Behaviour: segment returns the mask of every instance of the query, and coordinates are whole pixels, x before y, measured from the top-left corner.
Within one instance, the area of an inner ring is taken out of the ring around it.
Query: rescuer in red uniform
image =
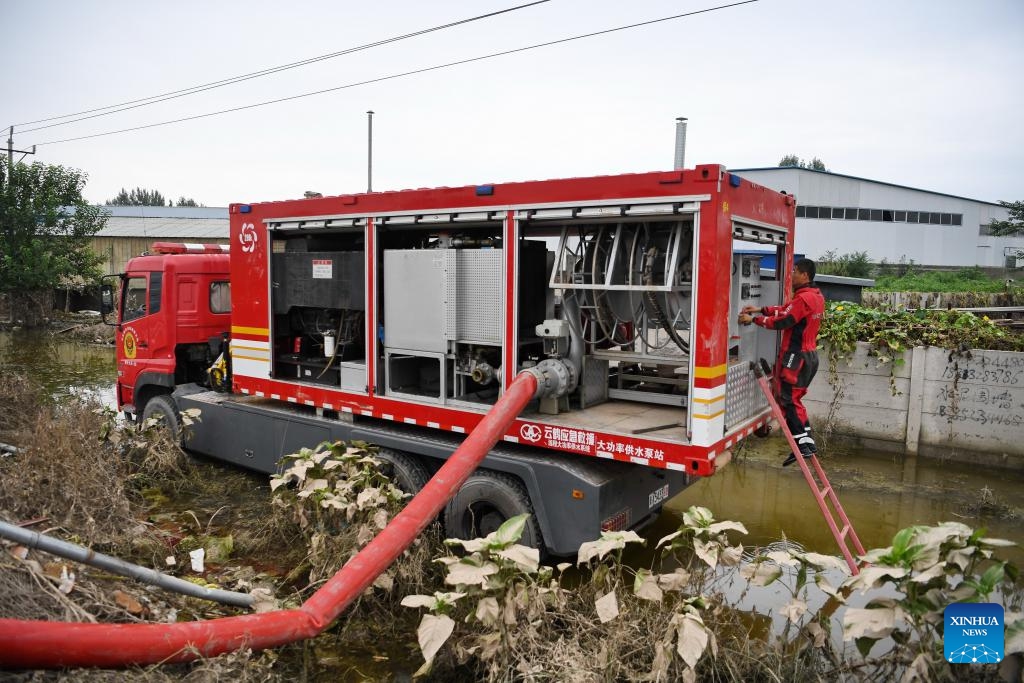
[[[817,337],[824,309],[824,298],[814,282],[816,267],[812,260],[804,258],[795,262],[792,280],[794,290],[792,298],[782,306],[745,306],[738,320],[743,325],[753,323],[770,330],[782,330],[782,361],[779,376],[780,381],[779,402],[791,432],[803,457],[808,458],[817,453],[806,410],[802,400],[818,368]],[[796,461],[796,454],[790,454],[782,464],[786,467]]]

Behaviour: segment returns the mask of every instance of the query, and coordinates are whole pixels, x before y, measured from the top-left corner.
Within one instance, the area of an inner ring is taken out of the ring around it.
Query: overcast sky
[[[862,0],[842,3],[807,0],[761,0],[756,3],[229,114],[135,132],[38,147],[35,160],[76,167],[88,173],[87,199],[101,203],[125,187],[143,186],[212,206],[300,197],[305,189],[331,194],[365,191],[367,181],[366,110],[374,110],[374,186],[375,191],[671,169],[676,116],[689,117],[686,165],[720,163],[732,168],[774,166],[786,154],[821,158],[832,171],[991,201],[1024,199],[1024,3],[1020,0]],[[514,6],[529,0],[318,2],[176,0],[172,2],[4,0],[0,126],[16,124],[15,147],[153,123],[304,93],[723,4],[714,0],[559,0],[188,97],[67,125],[20,134],[30,121],[132,100],[304,59]]]

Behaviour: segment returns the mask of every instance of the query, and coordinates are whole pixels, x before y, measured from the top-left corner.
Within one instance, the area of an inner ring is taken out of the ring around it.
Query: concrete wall
[[[972,350],[968,357],[951,357],[948,351],[932,347],[918,347],[904,354],[904,362],[891,373],[892,366],[868,355],[868,344],[860,343],[853,357],[838,364],[836,378],[830,377],[826,352],[822,350],[822,365],[805,401],[816,432],[853,438],[868,447],[951,459],[990,466],[1024,469],[1024,353]]]

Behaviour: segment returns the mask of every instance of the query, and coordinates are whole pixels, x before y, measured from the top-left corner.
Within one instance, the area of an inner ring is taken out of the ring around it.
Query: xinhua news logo
[[[993,603],[952,603],[944,609],[944,648],[947,661],[951,663],[983,664],[1000,662],[1004,654],[1004,610],[1001,605]]]

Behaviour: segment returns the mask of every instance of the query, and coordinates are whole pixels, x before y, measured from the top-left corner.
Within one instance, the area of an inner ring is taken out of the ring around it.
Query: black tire
[[[397,487],[405,493],[416,495],[426,484],[430,478],[429,472],[422,462],[417,456],[388,448],[380,448],[376,456],[383,463],[381,469],[394,483]]]
[[[772,433],[773,429],[771,423],[767,423],[762,425],[754,430],[754,435],[760,438],[766,438]]]
[[[180,417],[173,399],[167,395],[156,395],[146,403],[142,416],[141,425],[145,430],[147,421],[152,418],[158,422],[157,427],[166,427],[170,432],[171,441],[180,444],[182,431]]]
[[[524,487],[518,479],[506,474],[485,471],[472,474],[445,508],[443,519],[447,537],[467,540],[485,536],[494,531],[503,523],[514,516],[525,513],[530,514],[523,531],[519,544],[543,549],[541,532],[529,498]]]

